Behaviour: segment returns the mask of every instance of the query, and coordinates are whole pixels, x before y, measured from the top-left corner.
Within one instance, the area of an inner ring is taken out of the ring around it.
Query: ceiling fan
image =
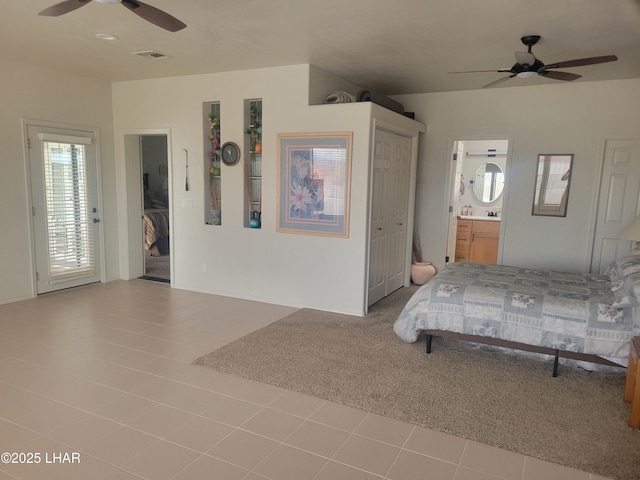
[[[163,11],[137,0],[94,0],[100,3],[120,3],[134,13],[146,20],[172,33],[187,27],[183,22]],[[40,12],[39,15],[56,17],[68,13],[81,7],[91,2],[93,0],[65,0]]]
[[[521,37],[522,44],[528,47],[527,52],[515,52],[516,63],[512,67],[495,70],[487,70],[456,72],[448,72],[451,73],[475,73],[488,72],[509,73],[509,75],[489,83],[482,88],[492,87],[516,76],[521,77],[530,77],[538,75],[558,80],[571,81],[581,78],[581,75],[567,72],[557,71],[554,69],[583,66],[616,61],[618,58],[614,55],[610,55],[577,59],[554,63],[545,65],[541,60],[537,59],[532,52],[532,47],[542,38],[538,35],[529,35]]]

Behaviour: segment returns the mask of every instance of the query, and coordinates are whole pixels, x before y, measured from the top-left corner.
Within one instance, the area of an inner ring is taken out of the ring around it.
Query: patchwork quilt
[[[640,332],[640,312],[638,308],[617,308],[613,305],[616,301],[609,276],[603,275],[545,271],[508,266],[453,262],[416,292],[403,309],[394,325],[394,332],[405,342],[415,342],[422,330],[441,330],[500,339],[556,349],[597,355],[610,358],[627,358],[630,338]]]

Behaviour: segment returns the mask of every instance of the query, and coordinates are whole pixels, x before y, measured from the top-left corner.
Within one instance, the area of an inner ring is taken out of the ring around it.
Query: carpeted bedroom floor
[[[367,319],[304,309],[198,359],[196,363],[224,372],[315,396],[367,411],[589,472],[621,479],[637,478],[640,471],[640,432],[627,427],[629,407],[622,399],[626,371],[621,368],[609,373],[593,373],[568,365],[561,365],[558,378],[552,377],[552,358],[509,353],[449,339],[434,339],[433,353],[426,355],[423,344],[405,344],[392,332],[392,325],[400,310],[415,289],[402,289],[373,306]]]
[[[155,256],[145,255],[145,277],[152,279],[158,279],[166,282],[170,281],[170,255]]]

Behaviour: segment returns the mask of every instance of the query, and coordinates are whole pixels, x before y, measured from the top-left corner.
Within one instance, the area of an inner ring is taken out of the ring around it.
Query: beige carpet
[[[159,279],[169,281],[170,279],[170,255],[156,256],[145,255],[145,276],[151,278]]]
[[[355,317],[304,309],[196,360],[196,364],[308,394],[556,463],[623,480],[640,478],[640,432],[627,427],[629,406],[623,402],[624,370],[614,373],[593,373],[562,364],[558,378],[551,377],[552,361],[501,352],[453,340],[434,339],[432,354],[425,354],[422,338],[417,344],[404,344],[392,331],[393,322],[415,288],[403,288],[375,305],[367,318]]]

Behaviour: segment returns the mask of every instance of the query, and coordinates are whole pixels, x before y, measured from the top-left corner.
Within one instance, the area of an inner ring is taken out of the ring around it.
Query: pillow
[[[605,272],[606,275],[616,274],[620,276],[624,276],[640,272],[640,255],[629,255],[613,262],[608,266]]]
[[[616,300],[612,306],[616,308],[630,308],[640,306],[640,255],[631,255],[612,262],[605,271],[605,275],[608,275],[611,281],[611,288]]]
[[[617,301],[612,305],[616,308],[627,308],[640,306],[640,273],[627,276],[624,280],[619,280],[612,284],[612,290]]]
[[[612,291],[616,300],[613,306],[616,308],[627,308],[640,306],[640,272],[624,276],[618,276],[612,281],[611,288]]]

